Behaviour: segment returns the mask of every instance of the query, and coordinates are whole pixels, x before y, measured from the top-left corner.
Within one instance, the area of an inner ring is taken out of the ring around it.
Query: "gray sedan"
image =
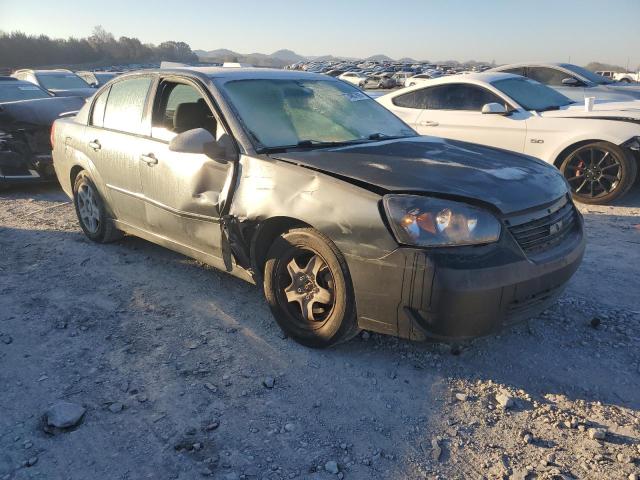
[[[52,134],[54,165],[63,190],[73,199],[80,225],[88,238],[98,243],[117,239],[125,232],[171,248],[261,286],[276,321],[286,333],[306,346],[323,347],[347,340],[363,329],[414,339],[460,339],[486,334],[504,325],[536,314],[555,300],[580,264],[584,249],[583,221],[572,201],[564,177],[553,167],[530,157],[478,145],[421,136],[355,86],[325,75],[264,69],[196,68],[136,72],[118,77],[102,87],[74,118],[56,120]]]

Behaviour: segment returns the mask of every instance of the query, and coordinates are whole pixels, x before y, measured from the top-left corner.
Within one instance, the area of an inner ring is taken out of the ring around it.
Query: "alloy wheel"
[[[298,246],[286,261],[281,262],[279,275],[280,301],[299,326],[308,329],[320,328],[329,317],[335,304],[334,280],[326,261],[316,252]]]
[[[593,199],[607,195],[619,187],[622,179],[622,166],[619,158],[614,152],[602,146],[590,146],[576,150],[570,154],[563,172],[574,194]]]
[[[90,233],[95,234],[98,230],[100,226],[100,210],[96,198],[96,194],[91,186],[84,182],[78,189],[77,196],[78,209],[82,223]]]

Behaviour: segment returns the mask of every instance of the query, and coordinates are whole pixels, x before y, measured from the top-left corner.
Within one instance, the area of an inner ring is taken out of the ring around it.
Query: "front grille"
[[[576,228],[577,216],[575,208],[571,202],[565,199],[565,201],[558,203],[551,208],[545,209],[543,216],[526,222],[509,226],[509,229],[524,252],[528,254],[534,254],[543,252],[551,248],[560,242]]]

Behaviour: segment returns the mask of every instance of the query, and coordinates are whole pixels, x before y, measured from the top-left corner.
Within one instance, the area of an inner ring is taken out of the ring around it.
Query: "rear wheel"
[[[593,204],[603,204],[608,203],[624,195],[634,183],[637,173],[637,163],[631,154],[614,144],[607,142],[593,142],[579,147],[569,152],[560,165],[560,170],[570,185],[574,199],[582,203]]]
[[[264,278],[264,293],[276,321],[285,332],[301,344],[316,348],[326,347],[348,340],[358,333],[356,321],[354,295],[350,277],[344,257],[330,239],[311,228],[299,228],[288,231],[276,239],[268,252]]]
[[[75,179],[73,190],[73,200],[77,216],[81,227],[86,236],[93,241],[100,243],[107,243],[118,239],[122,237],[122,232],[116,229],[112,221],[107,214],[104,202],[100,196],[97,189],[92,181],[85,172],[80,172]]]

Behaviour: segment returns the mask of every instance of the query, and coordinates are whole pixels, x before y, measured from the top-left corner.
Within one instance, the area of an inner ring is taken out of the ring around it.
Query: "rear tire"
[[[73,201],[80,226],[87,237],[91,240],[98,243],[108,243],[122,238],[123,233],[117,229],[108,214],[103,199],[101,198],[95,185],[86,173],[82,171],[76,177],[73,188]]]
[[[274,242],[268,251],[264,275],[264,293],[268,304],[278,324],[286,334],[303,345],[314,348],[325,348],[350,339],[359,333],[356,318],[354,293],[348,268],[343,256],[330,239],[312,228],[296,228],[282,234]]]
[[[635,182],[637,174],[637,161],[631,153],[614,144],[602,141],[589,143],[578,147],[567,153],[561,162],[559,168],[571,187],[573,197],[576,201],[587,204],[607,204],[623,196]]]

